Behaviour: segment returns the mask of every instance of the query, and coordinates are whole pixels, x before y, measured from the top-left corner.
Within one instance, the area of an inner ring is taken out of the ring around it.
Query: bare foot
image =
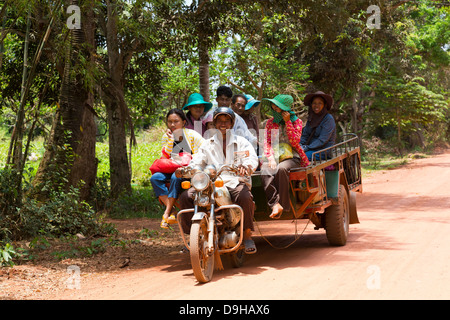
[[[278,203],[272,207],[272,212],[269,217],[273,219],[278,219],[280,218],[283,211],[283,207]]]

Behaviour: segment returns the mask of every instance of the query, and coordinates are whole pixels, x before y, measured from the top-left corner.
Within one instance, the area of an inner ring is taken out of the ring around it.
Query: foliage
[[[445,112],[448,107],[443,95],[437,94],[425,88],[421,83],[423,79],[417,78],[407,81],[395,77],[391,77],[386,79],[376,87],[377,98],[372,106],[371,110],[372,120],[376,123],[381,126],[393,125],[394,127],[398,127],[398,137],[401,141],[401,132],[409,132],[414,131],[414,124],[428,125],[445,119]]]
[[[104,233],[106,226],[92,208],[92,207],[85,202],[79,200],[79,191],[76,187],[71,187],[67,190],[53,186],[50,182],[41,187],[49,192],[48,201],[42,202],[32,197],[34,191],[30,183],[25,184],[24,189],[26,196],[22,199],[17,199],[18,191],[10,187],[14,185],[10,182],[16,178],[17,172],[13,169],[6,167],[0,171],[0,188],[2,196],[0,199],[0,240],[17,239],[33,237],[40,234],[44,234],[50,236],[58,236],[68,234],[82,233],[86,235]]]
[[[411,137],[418,135],[421,147],[433,142],[431,140],[425,141],[426,135],[422,132],[437,132],[446,121],[450,104],[448,88],[449,78],[445,70],[449,68],[450,56],[448,48],[442,44],[450,42],[450,35],[443,30],[443,26],[448,25],[450,21],[448,10],[432,7],[430,2],[425,1],[421,4],[400,7],[391,18],[392,22],[391,26],[382,30],[376,35],[377,43],[386,45],[375,49],[366,72],[366,83],[362,91],[368,95],[362,99],[366,101],[364,114],[366,118],[366,131],[373,134],[380,127],[388,127],[395,128],[396,134],[394,144],[400,154],[410,143],[413,148],[418,142],[412,142]],[[444,135],[440,135],[441,139],[445,139]],[[440,68],[436,69],[439,64]]]
[[[162,66],[162,71],[164,76],[163,89],[164,94],[161,101],[162,105],[166,107],[167,110],[173,108],[182,108],[187,101],[190,94],[197,91],[198,83],[198,74],[195,69],[195,65],[190,61],[177,61],[173,59],[168,59]]]
[[[121,194],[115,201],[111,203],[111,207],[109,209],[109,216],[118,219],[142,217],[160,218],[162,214],[161,208],[162,208],[152,189],[145,187],[135,187],[131,194],[125,193]]]
[[[25,221],[25,225],[24,229],[28,235],[34,236],[38,234],[43,234],[55,236],[80,233],[85,234],[97,234],[102,232],[101,226],[101,222],[96,215],[94,210],[85,202],[79,200],[79,191],[71,186],[68,191],[64,192],[53,190],[50,193],[49,201],[42,203],[34,199],[28,199],[19,212]]]
[[[0,267],[7,266],[12,266],[13,264],[13,258],[15,257],[16,253],[16,252],[13,246],[9,243],[6,243],[2,248],[2,242],[0,242]]]
[[[369,140],[363,140],[362,142],[364,147],[362,157],[368,160],[368,165],[373,168],[376,169],[379,167],[381,155],[386,154],[390,151],[379,137],[373,137]]]
[[[16,182],[18,178],[18,171],[15,169],[8,166],[0,170],[0,240],[7,239],[12,235],[14,236],[21,231],[22,223],[22,218],[19,212],[19,209],[22,204],[21,192],[16,189]]]

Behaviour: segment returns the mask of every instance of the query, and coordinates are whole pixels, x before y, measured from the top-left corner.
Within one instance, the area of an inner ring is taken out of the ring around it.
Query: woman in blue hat
[[[260,103],[261,102],[257,100],[247,93],[245,96],[247,98],[247,102],[245,106],[245,109],[241,116],[244,120],[245,121],[250,132],[256,136],[257,138],[258,143],[259,141],[259,125],[258,120],[256,116],[253,112],[255,109]]]
[[[202,123],[202,119],[201,118],[203,114],[210,110],[212,106],[212,102],[205,102],[203,96],[199,93],[194,93],[189,96],[187,104],[183,106],[182,110],[189,110],[186,114],[187,122],[185,127],[196,131],[203,136],[203,135],[206,130],[206,125]]]

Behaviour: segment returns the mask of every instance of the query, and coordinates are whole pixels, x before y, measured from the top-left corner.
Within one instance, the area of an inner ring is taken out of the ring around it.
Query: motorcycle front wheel
[[[208,221],[206,215],[202,220],[198,221],[194,221],[191,226],[190,237],[190,253],[191,263],[195,277],[201,283],[205,283],[210,281],[212,277],[214,269],[214,254],[208,255],[207,249],[208,245]]]

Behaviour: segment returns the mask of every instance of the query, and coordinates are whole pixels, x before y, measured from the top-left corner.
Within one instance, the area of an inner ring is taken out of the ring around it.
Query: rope
[[[305,231],[311,220],[309,219],[304,228],[300,234],[298,234],[297,223],[297,221],[300,219],[294,219],[295,223],[295,231],[294,240],[290,243],[287,245],[283,247],[278,247],[271,243],[262,233],[255,219],[254,218],[254,222],[257,228],[260,235],[269,245],[275,249],[285,249],[289,247],[293,244],[302,236]]]

